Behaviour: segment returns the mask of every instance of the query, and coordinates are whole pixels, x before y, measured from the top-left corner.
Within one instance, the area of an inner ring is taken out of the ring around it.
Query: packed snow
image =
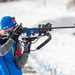
[[[75,57],[75,29],[60,29],[58,30],[54,30],[50,31],[50,33],[52,37],[51,41],[47,44],[41,49],[37,51],[32,51],[30,54],[27,64],[24,66],[27,67],[28,65],[29,69],[28,67],[29,74],[28,72],[26,73],[23,72],[23,75],[75,75],[75,59],[74,61]],[[8,15],[15,16],[16,19],[18,24],[22,23],[24,27],[37,27],[39,23],[40,24],[44,23],[46,24],[48,22],[52,23],[52,27],[55,26],[73,26],[75,22],[75,13],[74,9],[69,9],[68,6],[68,2],[69,4],[68,0],[31,0],[33,1],[27,0],[22,0],[20,1],[8,2],[4,3],[0,3],[0,20],[3,16]],[[47,38],[45,37],[38,40],[38,42],[33,45],[32,44],[32,49],[35,49],[38,45],[38,44],[42,42]],[[30,72],[29,70],[30,68]]]

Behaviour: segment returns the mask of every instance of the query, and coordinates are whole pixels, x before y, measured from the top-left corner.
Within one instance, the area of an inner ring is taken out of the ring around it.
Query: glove
[[[24,46],[24,51],[22,52],[26,53],[30,53],[31,42],[27,42],[27,44],[25,41]]]
[[[18,26],[14,29],[12,33],[11,38],[12,39],[16,42],[18,41],[18,37],[23,33],[23,30],[21,24],[20,26]]]

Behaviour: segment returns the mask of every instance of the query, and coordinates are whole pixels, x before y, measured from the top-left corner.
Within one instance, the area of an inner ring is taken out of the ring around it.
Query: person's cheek
[[[3,31],[2,34],[6,34],[7,32],[8,31]]]

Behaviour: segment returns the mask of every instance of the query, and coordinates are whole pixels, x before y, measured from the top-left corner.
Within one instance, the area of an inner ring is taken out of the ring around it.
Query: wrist
[[[9,40],[15,43],[15,41],[11,38],[9,38]]]
[[[29,51],[25,51],[24,49],[23,53],[30,53],[30,49]]]

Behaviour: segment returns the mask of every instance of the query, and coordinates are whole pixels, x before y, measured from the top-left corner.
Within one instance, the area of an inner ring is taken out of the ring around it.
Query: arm
[[[7,42],[2,45],[0,45],[0,56],[2,56],[9,52],[14,43],[18,41],[18,37],[22,34],[23,30],[21,27],[22,26],[17,26],[13,31],[11,36],[10,37],[7,41]],[[1,35],[5,33],[0,32],[0,36]]]
[[[15,42],[15,41],[10,38],[9,38],[6,43],[0,46],[0,56],[3,56],[8,53]]]
[[[15,60],[16,64],[19,69],[22,69],[27,62],[29,54],[30,53],[28,53],[23,52],[22,54],[22,48],[20,43],[18,41],[17,45],[17,49],[14,54],[15,54]]]

